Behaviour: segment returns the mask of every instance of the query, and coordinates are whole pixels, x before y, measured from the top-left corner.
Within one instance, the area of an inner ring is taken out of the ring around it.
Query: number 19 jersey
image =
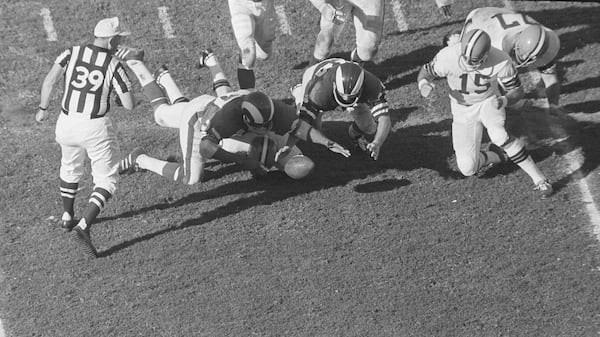
[[[83,117],[93,119],[103,117],[108,111],[110,107],[109,96],[113,89],[120,93],[128,92],[131,88],[131,83],[122,65],[112,57],[108,49],[89,44],[85,46],[75,46],[66,50],[56,59],[55,63],[59,64],[62,68],[66,67],[64,76],[65,88],[61,104],[62,112],[66,114],[79,114]]]
[[[446,47],[439,51],[432,61],[425,66],[427,71],[433,76],[437,78],[446,78],[450,89],[450,97],[463,105],[472,105],[483,101],[492,96],[500,94],[498,85],[501,85],[505,91],[510,91],[516,89],[521,85],[516,68],[509,55],[498,49],[492,47],[486,60],[477,70],[467,70],[461,59],[461,44],[457,43]]]

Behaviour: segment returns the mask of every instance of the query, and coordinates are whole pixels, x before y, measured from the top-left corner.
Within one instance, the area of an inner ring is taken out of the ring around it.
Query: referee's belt
[[[105,113],[101,115],[91,116],[93,115],[84,115],[81,113],[73,113],[69,116],[75,116],[79,118],[92,119],[96,119],[104,117],[107,114]],[[68,111],[61,107],[62,114],[69,115],[69,113]]]

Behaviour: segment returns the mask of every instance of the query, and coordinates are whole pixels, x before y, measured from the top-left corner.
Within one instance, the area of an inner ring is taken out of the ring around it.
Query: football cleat
[[[76,226],[79,221],[78,219],[73,219],[69,220],[63,220],[62,219],[60,228],[68,232],[69,231],[70,231]]]
[[[144,55],[144,51],[140,49],[130,48],[121,48],[115,52],[114,57],[118,59],[120,61],[129,61],[133,60],[138,61],[143,61]]]
[[[206,60],[211,57],[214,57],[214,53],[213,53],[212,49],[208,48],[200,52],[200,53],[197,64],[196,63],[196,68],[200,68],[207,67]]]
[[[534,188],[543,200],[551,196],[554,192],[552,184],[547,180],[544,180],[536,185]]]
[[[488,151],[494,152],[501,159],[501,163],[505,163],[509,161],[509,157],[507,153],[499,146],[493,143],[491,143],[488,148]]]
[[[163,64],[154,72],[153,76],[155,80],[159,85],[162,89],[162,85],[160,83],[160,79],[164,74],[168,72],[168,69],[166,65],[164,64]]]
[[[74,241],[83,253],[87,256],[95,258],[97,257],[97,251],[92,243],[90,234],[89,227],[84,230],[79,227],[80,226],[75,226],[72,232],[72,236]]]
[[[119,175],[128,174],[133,174],[131,173],[142,171],[139,167],[136,161],[139,155],[145,154],[145,150],[140,147],[137,147],[130,153],[120,161],[118,171]]]

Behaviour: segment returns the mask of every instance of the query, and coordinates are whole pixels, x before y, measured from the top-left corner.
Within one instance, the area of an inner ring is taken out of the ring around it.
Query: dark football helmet
[[[266,94],[259,92],[253,92],[243,96],[241,106],[244,123],[249,126],[255,128],[268,128],[270,125],[274,115],[274,106],[273,102]]]
[[[335,81],[333,85],[333,92],[336,102],[343,107],[350,107],[356,104],[363,89],[364,77],[364,69],[358,64],[354,62],[344,62],[337,67],[335,74]]]

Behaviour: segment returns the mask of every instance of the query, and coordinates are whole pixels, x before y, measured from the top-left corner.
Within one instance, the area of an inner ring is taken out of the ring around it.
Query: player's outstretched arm
[[[305,141],[310,142],[321,145],[325,147],[331,151],[342,155],[345,157],[350,157],[350,151],[339,144],[333,141],[326,136],[319,130],[313,127],[308,123],[298,118],[295,122],[294,130],[290,136],[301,139]]]
[[[373,140],[371,143],[367,144],[367,149],[370,153],[371,157],[375,160],[377,160],[380,152],[381,147],[386,140],[389,134],[391,127],[391,120],[389,116],[390,115],[387,115],[379,117],[377,125],[377,130]]]
[[[217,142],[213,141],[210,137],[207,137],[200,142],[200,152],[203,158],[212,158],[223,162],[236,163],[256,175],[260,175],[264,174],[268,171],[258,160],[248,157],[246,154],[229,152],[220,147]]]

